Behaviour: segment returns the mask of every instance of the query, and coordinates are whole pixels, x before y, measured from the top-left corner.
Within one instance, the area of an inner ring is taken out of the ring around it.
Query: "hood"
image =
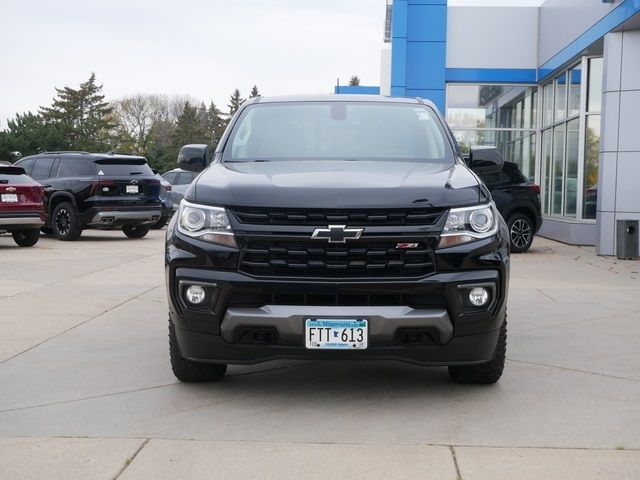
[[[419,162],[395,161],[289,161],[214,163],[198,177],[185,194],[187,200],[211,205],[234,206],[251,206],[311,208],[382,208],[445,207],[478,203],[485,195],[475,175],[466,167],[460,164],[448,165]]]

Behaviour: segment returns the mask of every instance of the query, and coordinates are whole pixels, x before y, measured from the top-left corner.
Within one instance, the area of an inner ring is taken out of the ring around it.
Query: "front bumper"
[[[293,359],[316,358],[385,358],[429,365],[455,365],[481,363],[491,359],[506,312],[508,265],[503,263],[501,268],[443,272],[413,280],[342,282],[284,279],[258,279],[238,272],[176,266],[185,252],[173,249],[167,268],[170,319],[175,326],[182,355],[196,361],[227,363],[256,363],[281,358]],[[304,347],[304,323],[306,318],[366,318],[369,323],[369,347],[365,350],[351,351],[309,350]],[[492,299],[486,308],[474,310],[465,305],[463,297],[468,288],[483,285],[491,291]],[[189,306],[184,298],[185,289],[194,284],[205,286],[207,294],[204,307]],[[337,302],[365,297],[369,298],[368,305],[326,305],[328,298]],[[400,302],[407,300],[421,305],[371,305],[384,302],[388,299]],[[312,305],[319,299],[323,305]]]
[[[315,360],[395,360],[422,365],[435,366],[468,365],[489,361],[493,356],[499,334],[499,330],[474,335],[454,337],[451,341],[443,345],[401,346],[391,345],[385,346],[373,345],[365,350],[307,350],[304,346],[276,345],[263,346],[257,345],[231,344],[219,336],[176,327],[176,334],[183,357],[199,362],[233,364],[253,364],[280,359]]]

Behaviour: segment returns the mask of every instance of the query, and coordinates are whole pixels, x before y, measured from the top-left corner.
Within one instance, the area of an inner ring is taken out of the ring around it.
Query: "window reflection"
[[[590,112],[601,112],[601,106],[603,86],[603,58],[593,58],[588,60],[589,68],[589,74],[588,95],[587,110]]]
[[[577,118],[567,123],[566,175],[564,193],[565,202],[564,215],[570,217],[576,217],[577,199],[578,169],[579,153],[579,119]]]
[[[580,111],[581,82],[582,76],[582,72],[581,65],[579,65],[569,71],[569,82],[568,105],[568,117],[570,118],[579,115]]]
[[[553,84],[552,83],[545,85],[544,90],[543,116],[544,116],[543,122],[544,126],[552,125],[553,121]]]
[[[551,172],[552,144],[552,130],[548,129],[543,132],[542,148],[543,166],[543,187],[544,195],[543,210],[546,214],[550,211],[551,185]]]
[[[565,135],[564,125],[559,125],[553,129],[553,146],[552,169],[552,185],[551,212],[559,216],[562,212],[562,199],[564,172]]]
[[[564,73],[555,79],[555,92],[554,111],[555,109],[554,121],[556,122],[564,120],[566,117],[566,91],[567,75]]]
[[[600,140],[600,125],[601,127],[600,115],[589,115],[587,119],[585,145],[585,159],[583,215],[585,219],[596,219],[596,214],[598,187],[597,189],[598,179]]]
[[[464,153],[468,152],[470,147],[476,145],[497,145],[505,160],[517,163],[524,175],[531,180],[535,180],[536,164],[536,147],[537,103],[538,99],[536,87],[505,85],[448,85],[446,117]]]
[[[452,128],[535,128],[535,87],[528,87],[501,85],[447,85],[447,102],[446,113],[447,121]]]

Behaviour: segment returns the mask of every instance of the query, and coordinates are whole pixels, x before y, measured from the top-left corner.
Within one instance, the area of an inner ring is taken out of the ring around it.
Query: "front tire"
[[[149,233],[150,227],[149,225],[126,225],[122,227],[123,233],[129,238],[135,239],[139,239],[145,237]]]
[[[52,215],[52,224],[53,232],[58,239],[64,241],[75,241],[81,236],[82,231],[76,210],[72,203],[64,202],[56,206]]]
[[[510,245],[511,252],[516,253],[522,253],[528,250],[532,245],[535,229],[532,220],[527,215],[520,213],[515,213],[509,217],[507,223],[509,231]]]
[[[40,237],[40,229],[27,229],[25,230],[20,230],[12,232],[13,239],[18,246],[23,247],[30,247],[35,245],[38,241]]]
[[[507,323],[506,318],[501,327],[493,359],[488,362],[475,365],[463,366],[452,366],[448,367],[449,376],[458,383],[465,384],[494,384],[501,378],[504,368],[506,356],[507,332]]]
[[[227,364],[214,364],[195,362],[182,357],[178,343],[174,325],[169,319],[169,338],[170,358],[172,370],[177,379],[184,383],[201,382],[214,382],[222,379],[226,372],[227,368]]]

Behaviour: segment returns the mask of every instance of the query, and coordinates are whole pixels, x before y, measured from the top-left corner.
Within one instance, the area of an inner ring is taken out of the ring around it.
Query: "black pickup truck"
[[[414,99],[340,95],[334,96],[252,98],[243,105],[231,121],[209,163],[206,147],[192,144],[181,149],[177,166],[186,170],[206,169],[191,185],[167,229],[165,261],[169,306],[170,357],[174,374],[182,381],[215,381],[224,375],[228,364],[249,364],[278,359],[391,359],[432,366],[448,366],[451,378],[462,383],[495,383],[502,375],[505,359],[507,327],[506,312],[509,277],[509,232],[484,183],[477,176],[501,171],[503,160],[494,147],[474,147],[467,165],[454,138],[437,109],[430,102]]]

